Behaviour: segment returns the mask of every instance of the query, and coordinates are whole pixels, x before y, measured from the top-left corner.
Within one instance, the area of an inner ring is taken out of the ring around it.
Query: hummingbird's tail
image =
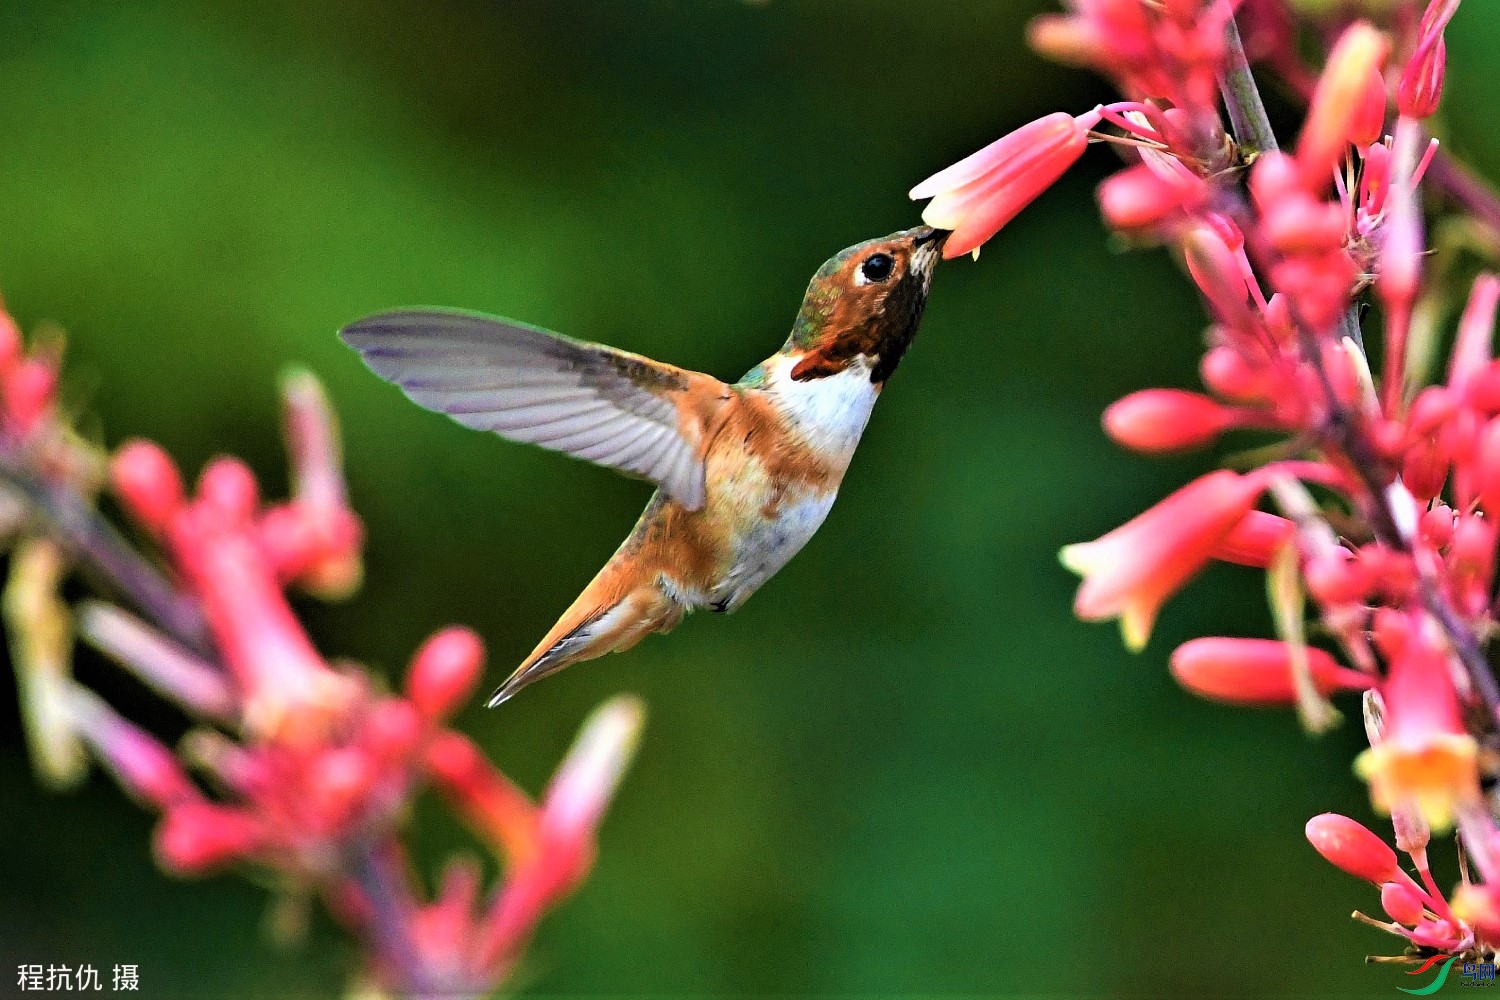
[[[612,560],[577,598],[533,651],[487,701],[487,708],[506,702],[524,686],[576,663],[630,648],[651,632],[667,632],[680,622],[687,609],[668,595],[654,576],[649,580],[631,579],[629,571]]]

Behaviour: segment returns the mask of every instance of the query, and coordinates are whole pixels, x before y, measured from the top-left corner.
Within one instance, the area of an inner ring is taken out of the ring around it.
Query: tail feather
[[[588,629],[611,609],[606,606],[573,625],[571,614],[566,613],[533,651],[497,689],[486,703],[486,707],[493,708],[510,699],[523,687],[580,660],[593,657],[583,652],[588,642]]]
[[[665,594],[654,580],[623,587],[607,565],[513,673],[497,688],[486,704],[492,708],[504,703],[529,684],[573,664],[629,648],[651,633],[668,631],[678,623],[686,610]]]

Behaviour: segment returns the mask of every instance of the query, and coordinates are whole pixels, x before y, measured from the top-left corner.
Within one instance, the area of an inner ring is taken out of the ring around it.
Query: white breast
[[[779,411],[803,440],[826,458],[847,465],[870,417],[878,392],[870,379],[870,364],[864,357],[857,358],[843,371],[837,374],[801,381],[793,380],[790,373],[797,359],[782,356],[767,362],[764,390],[775,397]]]
[[[729,573],[714,590],[710,600],[723,604],[723,610],[733,610],[741,604],[807,544],[826,518],[834,502],[836,491],[815,492],[808,490],[783,497],[776,517],[753,523],[738,541],[735,562]]]

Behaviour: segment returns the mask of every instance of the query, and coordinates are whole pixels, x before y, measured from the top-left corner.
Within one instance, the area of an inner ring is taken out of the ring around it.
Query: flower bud
[[[93,693],[77,685],[72,685],[69,692],[70,709],[80,734],[87,742],[100,762],[105,765],[128,794],[159,809],[165,809],[196,798],[198,793],[182,767],[169,749],[151,734],[123,718]]]
[[[142,621],[116,607],[103,602],[88,601],[78,606],[77,623],[79,636],[100,651],[125,667],[152,688],[194,714],[218,722],[230,722],[236,717],[237,701],[223,671],[186,650]]]
[[[1439,439],[1425,439],[1409,447],[1402,466],[1402,480],[1413,497],[1424,504],[1440,494],[1448,477],[1452,456]]]
[[[1245,705],[1292,705],[1298,698],[1292,672],[1292,646],[1276,640],[1217,637],[1206,637],[1186,642],[1173,653],[1169,666],[1175,679],[1190,692],[1212,700]],[[1324,650],[1308,647],[1307,654],[1311,674],[1320,694],[1368,689],[1374,682],[1367,675],[1341,666]]]
[[[1453,391],[1472,402],[1469,390],[1471,381],[1482,374],[1491,365],[1493,333],[1497,307],[1500,303],[1500,278],[1489,272],[1478,276],[1473,283],[1467,304],[1460,320],[1450,362],[1448,384]]]
[[[1462,612],[1477,615],[1484,612],[1488,603],[1494,569],[1496,536],[1495,523],[1477,514],[1469,514],[1458,517],[1448,552],[1448,574],[1455,598]]]
[[[1259,510],[1248,511],[1226,537],[1216,545],[1213,551],[1213,559],[1261,569],[1267,568],[1280,549],[1292,540],[1296,531],[1295,524],[1288,519]]]
[[[160,864],[170,872],[181,875],[198,874],[245,857],[257,849],[261,840],[260,825],[247,813],[241,810],[204,802],[187,802],[171,808],[158,825],[155,836],[155,849]]]
[[[1347,550],[1341,550],[1309,560],[1304,570],[1308,591],[1323,606],[1362,601],[1369,595],[1374,583],[1367,565],[1352,556]]]
[[[1500,413],[1500,361],[1492,361],[1466,380],[1467,397],[1472,406],[1486,414]]]
[[[1403,73],[1397,89],[1397,105],[1399,113],[1405,118],[1424,119],[1435,113],[1440,102],[1445,75],[1446,61],[1446,43],[1439,35],[1433,44],[1416,52]]]
[[[426,718],[434,721],[446,718],[471,694],[482,672],[484,660],[483,644],[475,632],[466,628],[453,627],[443,630],[427,640],[414,656],[407,678],[406,688],[411,701]]]
[[[1146,163],[1141,163],[1116,173],[1102,182],[1098,189],[1098,198],[1103,216],[1110,227],[1127,232],[1146,229],[1161,224],[1186,205],[1199,201],[1204,193],[1201,179],[1187,173],[1166,175]]]
[[[1302,174],[1295,161],[1289,154],[1279,151],[1267,151],[1256,159],[1249,172],[1249,190],[1256,205],[1263,213],[1291,199],[1308,199],[1312,196],[1304,185]]]
[[[201,472],[198,484],[198,494],[205,507],[212,510],[227,523],[236,524],[249,521],[259,504],[259,488],[253,473],[245,463],[234,457],[219,457],[210,462]]]
[[[1117,401],[1105,410],[1102,420],[1105,431],[1113,440],[1125,447],[1145,453],[1160,453],[1199,447],[1212,442],[1221,432],[1235,423],[1236,413],[1202,394],[1170,389],[1150,389],[1133,393]]]
[[[1079,68],[1091,68],[1101,59],[1105,46],[1097,32],[1079,18],[1061,14],[1043,14],[1034,18],[1027,26],[1027,40],[1029,47],[1050,61]]]
[[[601,705],[583,722],[583,726],[552,778],[541,806],[541,824],[550,836],[574,840],[590,838],[636,752],[636,745],[640,740],[640,729],[645,723],[645,706],[633,697],[618,696]]]
[[[1353,819],[1334,813],[1325,813],[1314,817],[1306,823],[1305,833],[1310,843],[1324,859],[1347,873],[1378,885],[1392,881],[1399,876],[1398,859],[1393,849],[1368,829]]]
[[[184,487],[178,470],[166,452],[154,443],[142,440],[134,440],[123,445],[112,458],[110,470],[114,490],[131,514],[150,531],[159,534],[164,531],[169,518],[183,503]]]
[[[1385,135],[1386,91],[1383,76],[1379,68],[1370,66],[1360,100],[1350,121],[1349,139],[1354,146],[1364,148],[1378,143]]]
[[[1212,348],[1205,354],[1200,366],[1200,373],[1205,385],[1218,395],[1235,402],[1251,404],[1265,402],[1269,397],[1266,378],[1245,359],[1241,352],[1231,347],[1220,346]]]
[[[1419,534],[1422,540],[1436,549],[1440,550],[1446,547],[1452,539],[1454,528],[1454,510],[1446,504],[1438,503],[1423,514],[1419,523]]]
[[[1453,393],[1443,386],[1430,386],[1423,389],[1413,401],[1406,423],[1408,435],[1413,438],[1431,435],[1455,412],[1457,401]]]
[[[1426,118],[1435,113],[1441,98],[1446,66],[1446,46],[1442,33],[1460,5],[1458,0],[1431,0],[1420,22],[1416,47],[1402,74],[1397,91],[1397,107],[1403,117],[1418,119]]]
[[[1381,901],[1383,909],[1395,922],[1407,925],[1415,925],[1422,920],[1424,913],[1424,904],[1422,898],[1410,885],[1400,882],[1388,882],[1381,886]]]
[[[1389,39],[1366,21],[1359,21],[1350,25],[1335,43],[1316,86],[1296,150],[1296,160],[1303,182],[1310,190],[1323,191],[1331,184],[1333,174],[1351,143],[1370,144],[1379,136],[1378,129],[1371,129],[1371,122],[1384,120],[1385,93],[1380,71],[1389,49]]]
[[[3,392],[5,415],[12,430],[22,438],[32,433],[51,410],[55,399],[58,382],[58,371],[54,360],[37,355],[22,360],[0,376],[0,392]]]
[[[1191,276],[1208,302],[1219,321],[1234,331],[1242,333],[1253,329],[1255,322],[1248,303],[1248,289],[1234,253],[1216,230],[1207,226],[1198,226],[1188,232],[1181,241],[1185,262]]]

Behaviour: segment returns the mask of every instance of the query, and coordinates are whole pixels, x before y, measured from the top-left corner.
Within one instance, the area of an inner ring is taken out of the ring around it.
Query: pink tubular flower
[[[1491,882],[1482,884],[1465,883],[1459,887],[1453,898],[1452,908],[1456,917],[1472,927],[1481,939],[1492,945],[1500,940],[1500,883]]]
[[[1500,614],[1500,366],[1492,345],[1500,278],[1479,276],[1454,338],[1446,316],[1461,274],[1443,265],[1429,233],[1493,228],[1496,200],[1481,176],[1443,155],[1421,120],[1436,112],[1445,82],[1445,32],[1460,0],[1396,0],[1381,7],[1379,29],[1352,11],[1316,11],[1280,0],[1062,0],[1065,12],[1034,19],[1029,36],[1036,49],[1107,75],[1124,100],[1098,106],[1101,125],[1088,137],[1121,145],[1128,165],[1098,186],[1104,222],[1127,238],[1164,242],[1183,261],[1211,316],[1200,374],[1211,395],[1153,389],[1125,396],[1103,414],[1106,433],[1129,448],[1156,453],[1207,444],[1232,427],[1274,432],[1278,439],[1233,457],[1232,466],[1255,471],[1206,475],[1097,541],[1063,550],[1063,563],[1083,576],[1074,611],[1085,620],[1120,617],[1128,646],[1140,648],[1162,603],[1212,558],[1264,569],[1278,641],[1205,638],[1184,644],[1172,655],[1171,671],[1186,688],[1211,698],[1249,704],[1296,704],[1309,731],[1337,720],[1326,695],[1358,691],[1370,747],[1355,763],[1421,882],[1402,872],[1391,849],[1354,821],[1327,815],[1308,824],[1308,837],[1328,859],[1378,885],[1390,923],[1354,914],[1419,948],[1484,960],[1500,939],[1500,825],[1478,779],[1497,770],[1489,747],[1500,715],[1500,681],[1492,664]],[[1454,907],[1438,889],[1426,856],[1432,830],[1457,823],[1468,863]],[[1279,77],[1282,92],[1309,104],[1295,148],[1279,143],[1257,92],[1261,76]],[[1285,518],[1254,510],[1262,485]],[[1338,646],[1338,658],[1306,645],[1310,635]],[[1438,350],[1452,342],[1445,385]],[[1318,41],[1332,40],[1316,73]]]
[[[1380,71],[1390,47],[1389,38],[1367,22],[1359,21],[1346,28],[1330,54],[1315,91],[1296,149],[1296,158],[1304,184],[1312,191],[1324,191],[1332,181],[1334,172],[1351,143],[1370,144],[1378,134],[1371,135],[1370,122],[1384,119],[1385,93]]]
[[[644,709],[638,698],[618,697],[599,707],[587,721],[545,793],[537,827],[540,849],[531,861],[518,865],[511,880],[493,904],[480,951],[487,961],[506,961],[524,941],[544,908],[573,889],[592,865],[594,854],[594,831],[632,758],[644,720]]]
[[[1366,827],[1354,820],[1336,813],[1326,813],[1313,817],[1306,825],[1305,831],[1308,841],[1323,858],[1347,873],[1377,885],[1385,884],[1398,878],[1400,871],[1395,851]]]
[[[538,811],[531,799],[491,764],[468,738],[453,732],[446,732],[434,739],[426,752],[426,768],[437,786],[472,830],[498,851],[503,852],[514,865],[529,861],[538,851]]]
[[[1174,651],[1170,663],[1172,674],[1183,687],[1205,698],[1237,704],[1290,705],[1297,703],[1297,696],[1292,669],[1292,647],[1280,641],[1248,638],[1206,637],[1189,641]],[[1313,680],[1321,694],[1368,689],[1374,683],[1370,676],[1341,666],[1325,650],[1307,648],[1308,663]]]
[[[915,186],[910,193],[912,200],[932,199],[923,212],[923,221],[937,229],[953,230],[942,251],[947,259],[978,249],[1072,166],[1086,149],[1089,129],[1100,120],[1097,111],[1075,117],[1059,111],[1027,124]]]
[[[448,722],[480,680],[484,648],[475,632],[453,626],[430,637],[412,658],[403,696],[387,694],[354,663],[331,664],[314,646],[285,592],[293,584],[326,597],[345,595],[358,581],[363,531],[346,498],[336,421],[321,389],[309,374],[284,381],[286,436],[293,482],[290,500],[267,506],[251,468],[234,458],[212,460],[190,492],[168,454],[149,442],[129,442],[110,460],[64,423],[54,400],[56,351],[26,357],[13,322],[0,309],[0,540],[14,544],[1,611],[22,691],[23,716],[39,775],[56,786],[79,779],[90,756],[139,804],[160,814],[153,843],[160,867],[180,877],[241,865],[300,899],[320,898],[363,947],[359,992],[389,996],[486,996],[496,992],[541,916],[584,878],[595,854],[595,829],[634,748],[642,712],[631,699],[609,703],[592,719],[540,809]],[[502,874],[482,901],[478,867],[463,860],[449,864],[437,899],[424,900],[400,837],[414,799],[430,782],[481,839],[503,857]],[[70,675],[75,634],[188,715],[194,724],[175,749],[123,716]],[[160,549],[161,562],[134,550],[91,504],[106,467],[119,502]],[[75,564],[92,568],[131,609],[91,599],[70,606],[62,588]]]
[[[318,381],[306,372],[291,372],[283,381],[283,420],[287,449],[290,456],[293,488],[291,501],[266,510],[259,526],[259,541],[281,578],[327,599],[341,599],[353,593],[361,583],[363,527],[359,519],[348,507],[336,418]]]
[[[1084,577],[1075,602],[1075,614],[1090,621],[1119,617],[1126,645],[1134,651],[1144,647],[1161,604],[1211,561],[1214,551],[1253,506],[1264,488],[1262,479],[1220,470],[1195,480],[1134,519],[1095,541],[1071,545],[1061,551],[1063,565]]]
[[[353,694],[352,682],[331,670],[314,649],[277,584],[274,572],[247,532],[249,525],[227,518],[204,497],[175,516],[167,537],[178,561],[199,596],[228,664],[243,692],[248,724],[257,732],[299,738],[320,732],[345,711]]]
[[[1493,337],[1497,308],[1500,304],[1500,278],[1491,273],[1484,273],[1476,277],[1459,324],[1449,367],[1448,389],[1465,397],[1463,401],[1472,404],[1481,402],[1469,396],[1470,385],[1483,374],[1492,361]]]
[[[1478,744],[1464,726],[1461,708],[1448,663],[1448,651],[1428,635],[1420,622],[1412,627],[1387,614],[1377,626],[1377,639],[1386,651],[1391,664],[1379,690],[1385,706],[1383,738],[1357,757],[1356,772],[1368,782],[1373,804],[1388,813],[1396,803],[1414,802],[1432,828],[1443,831],[1451,826],[1455,808],[1478,798]]]

